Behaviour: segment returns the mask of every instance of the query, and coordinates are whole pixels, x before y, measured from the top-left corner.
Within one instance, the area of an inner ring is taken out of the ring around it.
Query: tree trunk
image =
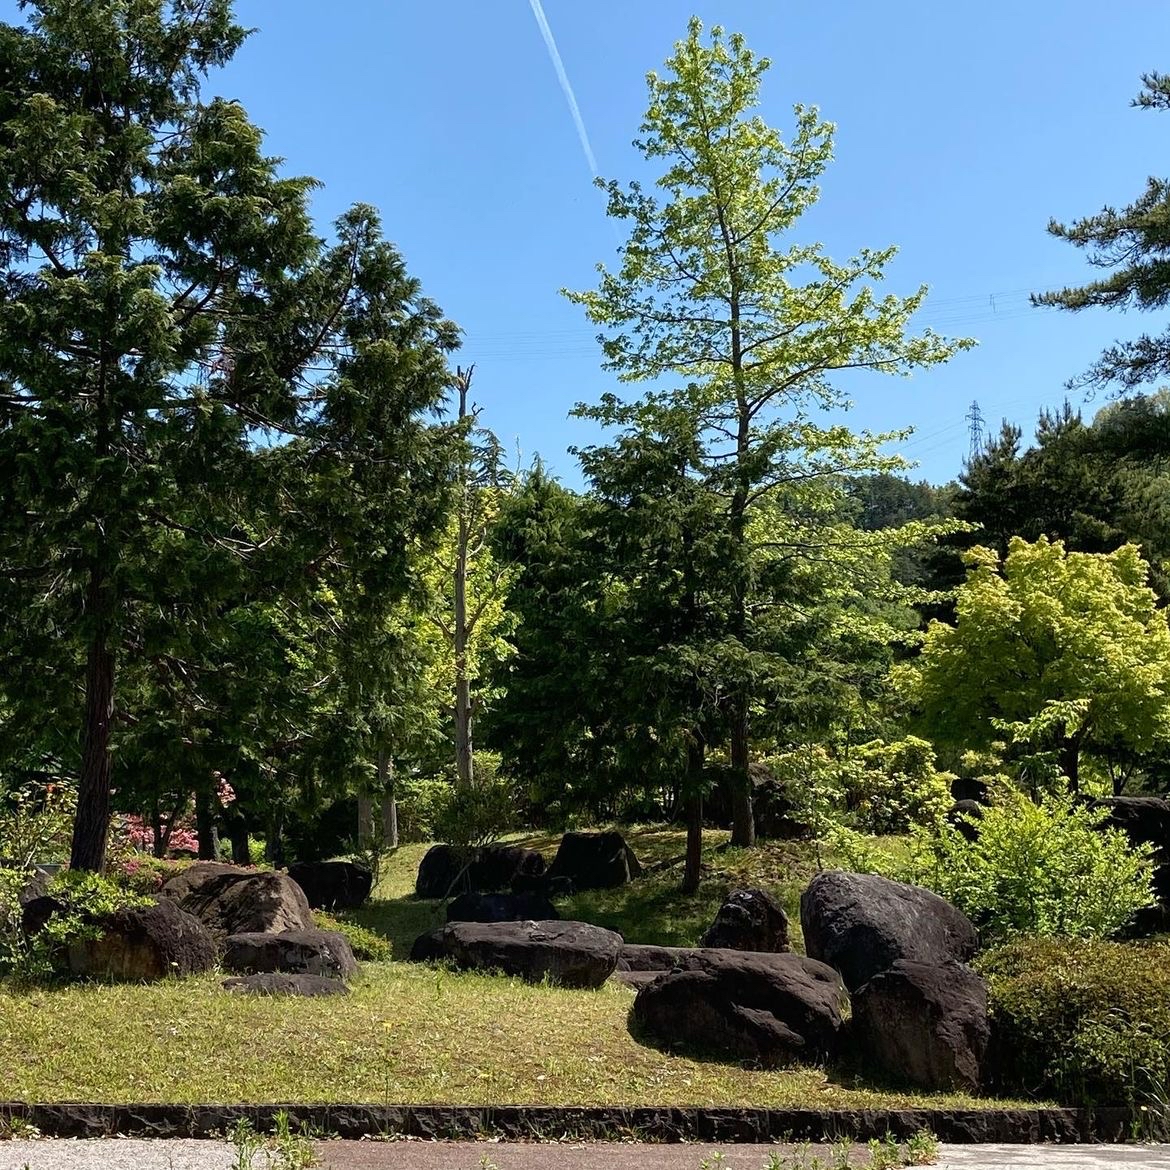
[[[235,864],[247,866],[252,864],[249,841],[248,825],[245,819],[237,816],[231,819],[228,826],[228,834],[231,844],[232,859]]]
[[[115,660],[109,642],[108,594],[102,572],[95,568],[91,572],[87,595],[87,604],[95,625],[88,652],[87,660],[81,770],[70,857],[70,869],[100,872],[104,866],[111,812],[109,743],[114,707]]]
[[[1075,794],[1079,792],[1079,770],[1080,736],[1063,737],[1059,747],[1059,766],[1067,781],[1069,792]]]
[[[732,717],[730,752],[730,776],[732,823],[731,846],[753,847],[756,840],[752,794],[749,769],[750,761],[746,703],[736,699]]]
[[[703,774],[705,754],[705,745],[701,736],[696,734],[688,746],[687,759],[687,771],[684,787],[687,794],[685,801],[687,832],[685,866],[681,892],[690,895],[698,891],[701,875],[703,817]]]
[[[265,843],[265,858],[272,865],[278,867],[284,864],[283,821],[283,812],[278,809],[271,814],[268,821]]]
[[[357,840],[359,848],[367,848],[371,845],[373,838],[373,802],[371,794],[367,791],[363,790],[358,793],[357,800]]]
[[[380,788],[383,794],[381,804],[382,830],[383,847],[387,849],[398,849],[398,815],[395,790],[395,775],[393,761],[388,750],[383,747],[379,756],[379,768]]]
[[[202,790],[195,793],[195,811],[198,842],[198,858],[202,860],[217,860],[219,855],[219,836],[213,800],[209,792]]]
[[[456,784],[467,789],[474,781],[472,730],[472,706],[468,673],[467,645],[469,638],[467,603],[467,581],[470,534],[469,527],[469,468],[464,464],[461,469],[457,543],[453,585],[454,610],[452,623],[455,677],[454,722]],[[459,399],[458,419],[462,422],[468,415],[467,397],[473,368],[457,372]]]

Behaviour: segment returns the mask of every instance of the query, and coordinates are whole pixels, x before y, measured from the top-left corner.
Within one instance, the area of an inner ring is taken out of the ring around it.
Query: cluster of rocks
[[[513,886],[511,892],[465,892],[448,904],[448,923],[416,939],[410,958],[416,961],[442,961],[461,969],[496,971],[532,982],[551,981],[573,988],[597,988],[611,977],[637,988],[630,1027],[647,1042],[704,1054],[716,1052],[770,1067],[795,1062],[852,1062],[870,1075],[926,1089],[976,1091],[981,1084],[989,1039],[987,988],[967,963],[977,951],[977,932],[958,910],[930,891],[872,875],[837,872],[819,873],[803,894],[800,907],[807,957],[789,951],[789,922],[782,907],[764,890],[731,891],[696,948],[626,944],[618,933],[587,923],[561,920],[543,893],[516,888],[504,869],[523,866],[528,877],[541,876],[534,862],[521,851],[474,868],[481,859],[461,860],[463,878],[495,866],[492,879]],[[577,882],[609,881],[641,869],[619,834],[569,834],[548,873]]]
[[[546,866],[544,857],[536,850],[517,846],[493,845],[470,850],[447,844],[432,845],[420,863],[415,890],[417,897],[447,899],[466,894],[497,893],[507,891],[519,896],[534,895],[548,899],[582,890],[615,888],[641,876],[642,866],[620,832],[571,832],[564,834],[553,862]],[[501,907],[509,904],[503,900],[496,904]]]
[[[219,964],[233,976],[223,984],[227,990],[263,994],[341,994],[347,991],[346,981],[359,969],[347,939],[340,933],[316,928],[310,900],[301,884],[288,874],[199,861],[166,881],[153,904],[124,909],[94,922],[93,936],[72,940],[62,957],[71,974],[79,978],[138,982],[203,973]],[[313,892],[316,904],[336,907],[359,904],[369,892],[368,873],[352,863],[336,862],[301,868],[300,877]],[[44,894],[30,898],[23,907],[24,932],[34,934],[65,906]]]

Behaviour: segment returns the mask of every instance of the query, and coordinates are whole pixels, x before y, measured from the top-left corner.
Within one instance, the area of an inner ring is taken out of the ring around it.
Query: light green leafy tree
[[[1067,553],[1062,543],[1043,538],[1032,544],[1016,537],[1002,563],[993,551],[979,546],[965,554],[968,578],[957,590],[956,624],[931,623],[919,660],[901,671],[901,682],[920,705],[924,725],[933,739],[961,748],[985,748],[1006,733],[1017,742],[1048,748],[1073,791],[1079,787],[1081,753],[1119,744],[1141,752],[1170,740],[1170,627],[1148,582],[1148,567],[1135,546],[1127,545],[1110,554]]]
[[[907,297],[875,293],[895,249],[865,250],[841,264],[830,259],[820,245],[791,238],[799,217],[819,198],[818,180],[831,158],[833,128],[813,108],[795,107],[796,128],[788,141],[755,112],[768,60],[754,57],[741,36],[715,27],[707,39],[697,18],[666,64],[666,74],[648,76],[649,104],[635,147],[660,171],[654,194],[637,184],[604,183],[610,216],[627,224],[628,234],[616,272],[602,266],[597,289],[566,293],[600,329],[607,365],[622,381],[655,384],[641,400],[628,404],[612,393],[577,412],[605,425],[650,434],[695,433],[698,447],[690,471],[721,499],[726,543],[720,586],[726,608],[727,662],[747,662],[731,645],[748,640],[752,575],[748,536],[751,514],[773,491],[809,477],[874,468],[878,441],[814,421],[811,412],[846,402],[833,375],[851,369],[903,374],[944,361],[968,343],[949,341],[931,332],[910,333],[910,318],[923,302],[925,288]],[[728,679],[730,759],[736,782],[734,842],[749,845],[755,834],[747,778],[751,670]]]

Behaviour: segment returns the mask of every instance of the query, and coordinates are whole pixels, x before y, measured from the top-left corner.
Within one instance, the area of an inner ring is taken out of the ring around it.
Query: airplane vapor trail
[[[598,168],[585,125],[577,100],[542,5],[541,0],[528,0],[540,30],[573,119],[581,145],[591,172],[594,178],[598,177]]]

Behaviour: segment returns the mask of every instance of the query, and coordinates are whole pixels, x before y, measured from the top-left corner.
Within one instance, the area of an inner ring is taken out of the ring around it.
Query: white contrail
[[[594,178],[598,178],[598,168],[579,106],[540,0],[529,0],[530,6],[539,27],[573,119],[581,145]]]

